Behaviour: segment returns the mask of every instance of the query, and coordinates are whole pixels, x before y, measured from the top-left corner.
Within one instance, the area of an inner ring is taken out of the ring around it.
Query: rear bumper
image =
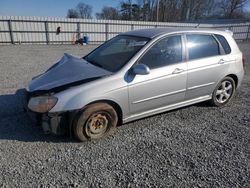
[[[69,116],[67,112],[57,113],[38,113],[31,111],[28,107],[28,101],[30,100],[31,96],[29,92],[25,91],[24,94],[23,104],[25,113],[26,112],[30,114],[31,116],[36,117],[37,124],[41,125],[43,129],[46,134],[50,134],[50,133],[58,135],[64,135],[68,132],[69,128]]]
[[[237,89],[241,86],[244,76],[245,73],[243,69],[238,75],[238,80]]]

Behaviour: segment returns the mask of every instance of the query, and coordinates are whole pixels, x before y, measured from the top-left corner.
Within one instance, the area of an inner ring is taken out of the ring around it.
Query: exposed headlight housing
[[[37,97],[33,97],[29,100],[28,104],[28,108],[33,111],[36,112],[43,113],[47,112],[53,108],[56,104],[58,100],[56,97],[52,96],[41,96]]]

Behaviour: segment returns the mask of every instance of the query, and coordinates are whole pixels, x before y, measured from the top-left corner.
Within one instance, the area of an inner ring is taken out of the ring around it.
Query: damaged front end
[[[49,134],[64,135],[68,133],[70,129],[70,121],[71,123],[69,116],[70,113],[69,112],[65,112],[63,113],[52,113],[42,114],[40,118],[40,120],[44,133]]]
[[[56,105],[59,100],[65,100],[62,98],[60,99],[54,96],[55,94],[73,87],[90,82],[111,74],[112,73],[101,68],[95,66],[84,60],[84,59],[75,57],[68,54],[65,54],[61,60],[46,71],[42,74],[33,78],[29,84],[26,91],[25,107],[27,111],[34,113],[36,117],[38,123],[41,124],[45,133],[51,133],[55,134],[60,135],[66,134],[67,132],[71,133],[70,129],[74,115],[77,113],[77,108],[76,110],[55,112],[51,113],[50,110]]]
[[[50,109],[43,104],[39,104],[43,106],[38,108],[38,107],[33,106],[35,105],[34,99],[38,98],[47,97],[45,96],[37,96],[36,94],[26,91],[25,93],[25,97],[24,101],[25,101],[24,105],[25,111],[31,115],[31,116],[35,117],[38,125],[42,126],[44,133],[49,134],[64,135],[69,132],[70,127],[69,126],[71,123],[71,118],[75,113],[75,111],[69,112],[68,111],[55,113],[50,113],[48,109]],[[46,95],[49,96],[49,94]],[[47,111],[44,110],[47,109]]]

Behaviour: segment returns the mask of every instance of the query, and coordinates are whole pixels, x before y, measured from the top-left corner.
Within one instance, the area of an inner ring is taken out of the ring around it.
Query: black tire
[[[213,92],[212,96],[212,100],[211,98],[210,102],[213,106],[217,106],[220,107],[228,103],[233,97],[235,93],[236,86],[235,85],[235,81],[230,77],[225,77],[224,79],[220,81]]]
[[[87,106],[81,111],[74,124],[73,127],[74,134],[77,139],[83,142],[83,141],[92,140],[96,140],[104,137],[110,134],[114,129],[117,125],[118,121],[118,117],[117,113],[112,106],[106,103],[95,103]]]

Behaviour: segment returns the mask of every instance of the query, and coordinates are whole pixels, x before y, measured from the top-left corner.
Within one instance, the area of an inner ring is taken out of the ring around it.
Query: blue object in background
[[[89,44],[89,37],[88,36],[84,36],[83,39],[83,43],[88,44]]]

